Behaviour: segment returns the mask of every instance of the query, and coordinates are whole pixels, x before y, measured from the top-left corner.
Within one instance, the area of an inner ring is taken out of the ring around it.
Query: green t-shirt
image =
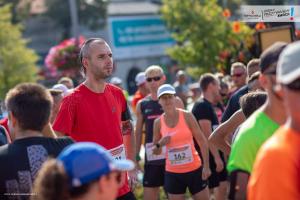
[[[228,162],[227,169],[230,173],[236,170],[242,170],[247,172],[251,174],[253,165],[256,157],[257,152],[262,145],[279,127],[277,123],[271,119],[263,112],[261,110],[257,111],[251,116],[242,124],[238,134],[235,139],[232,145],[231,151]]]

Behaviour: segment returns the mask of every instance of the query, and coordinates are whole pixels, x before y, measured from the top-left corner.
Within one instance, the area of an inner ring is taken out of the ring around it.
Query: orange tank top
[[[197,169],[201,166],[201,161],[197,151],[194,146],[193,138],[192,133],[190,129],[186,123],[184,115],[184,111],[180,109],[176,109],[179,111],[179,117],[177,125],[173,128],[168,127],[165,121],[165,117],[164,113],[160,118],[161,124],[161,130],[160,132],[163,137],[168,135],[172,136],[171,137],[170,143],[166,145],[166,171],[176,173],[185,173],[193,171]]]

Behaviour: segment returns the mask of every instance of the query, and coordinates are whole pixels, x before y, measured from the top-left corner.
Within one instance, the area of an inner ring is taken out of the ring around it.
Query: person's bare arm
[[[231,187],[230,188],[230,197],[231,197],[236,200],[242,200],[246,199],[247,195],[247,187],[249,179],[249,173],[242,171],[233,171],[230,176]]]
[[[227,139],[227,136],[235,131],[238,126],[245,121],[246,118],[245,117],[241,109],[240,109],[231,116],[230,119],[229,119],[216,128],[213,132],[209,137],[208,141],[210,146],[213,146],[222,151],[227,155],[229,155],[231,148],[230,144]]]
[[[162,144],[160,143],[161,137],[160,130],[161,126],[160,122],[160,118],[158,118],[154,121],[153,130],[153,144],[159,144],[159,148],[158,148],[155,146],[154,150],[153,148],[153,153],[156,154],[160,154],[162,150]]]
[[[194,137],[200,148],[203,159],[203,177],[202,177],[204,180],[208,178],[210,175],[211,174],[209,166],[209,154],[208,143],[206,138],[204,134],[201,130],[196,120],[192,114],[188,112],[186,112],[185,115],[185,119]]]
[[[133,126],[130,120],[125,120],[127,121],[122,121],[122,132],[124,144],[125,145],[127,158],[135,162],[135,139],[133,131]]]
[[[220,155],[217,149],[212,145],[208,145],[209,147],[209,149],[213,156],[216,164],[216,171],[220,172],[224,168],[223,163],[221,159]],[[211,121],[206,119],[201,119],[203,120],[198,120],[200,127],[204,134],[206,138],[207,139],[208,139],[212,131],[212,126]]]
[[[133,131],[133,126],[130,119],[123,121],[122,122],[122,131],[124,146],[125,144],[126,154],[127,158],[131,160],[136,163],[135,155],[135,139]],[[130,188],[131,188],[133,191],[137,183],[137,168],[134,168],[136,169],[128,172],[129,180],[128,180]]]
[[[143,130],[144,120],[142,114],[140,102],[137,104],[136,113],[136,125],[135,129],[136,145],[136,158],[140,158],[139,157],[140,150],[142,143],[142,138]],[[136,159],[137,163],[140,162],[138,161],[140,160]]]

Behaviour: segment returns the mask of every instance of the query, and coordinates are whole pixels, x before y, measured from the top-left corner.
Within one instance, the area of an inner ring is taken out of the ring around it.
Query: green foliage
[[[34,51],[27,48],[26,46],[27,42],[22,38],[20,25],[12,25],[11,20],[10,6],[7,5],[0,7],[0,97],[2,100],[8,90],[13,87],[17,84],[23,82],[31,82],[36,80],[37,68],[35,64],[38,58]]]
[[[26,18],[30,17],[29,16],[30,6],[30,1],[28,0],[0,0],[0,7],[1,7],[5,5],[10,4],[10,11],[12,15],[11,20],[11,22],[15,24],[20,22]]]
[[[104,25],[106,14],[107,1],[101,0],[76,0],[76,3],[78,11],[78,18],[80,24],[84,25],[92,30],[98,29]],[[46,2],[47,10],[45,14],[47,16],[54,20],[59,27],[64,28],[65,32],[64,33],[63,39],[69,38],[70,34],[71,22],[70,15],[69,0],[50,0]]]
[[[171,32],[173,37],[177,43],[173,47],[168,49],[167,53],[182,65],[186,67],[196,67],[196,69],[192,69],[194,75],[196,76],[205,71],[225,70],[225,59],[220,58],[220,53],[225,52],[229,55],[235,55],[240,49],[241,42],[247,41],[252,34],[251,28],[242,23],[233,23],[223,16],[223,9],[217,4],[216,0],[191,0],[187,1],[175,0],[164,0],[163,5],[161,10],[163,18]],[[236,25],[236,30],[232,28]],[[247,47],[246,43],[243,47]]]

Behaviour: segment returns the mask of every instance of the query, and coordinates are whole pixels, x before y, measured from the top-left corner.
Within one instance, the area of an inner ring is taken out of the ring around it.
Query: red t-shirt
[[[54,130],[70,136],[76,141],[89,141],[97,143],[109,150],[124,144],[121,131],[121,119],[122,113],[126,112],[127,106],[126,100],[123,94],[122,90],[110,84],[106,84],[105,89],[103,93],[96,93],[87,88],[85,85],[82,84],[70,94],[63,99],[60,109],[54,122],[53,128]],[[125,185],[119,190],[119,196],[122,196],[130,191],[127,180]]]
[[[132,100],[132,108],[134,112],[135,114],[136,112],[136,108],[137,104],[139,101],[140,100],[144,98],[145,96],[144,97],[138,89],[134,95],[134,96]]]

